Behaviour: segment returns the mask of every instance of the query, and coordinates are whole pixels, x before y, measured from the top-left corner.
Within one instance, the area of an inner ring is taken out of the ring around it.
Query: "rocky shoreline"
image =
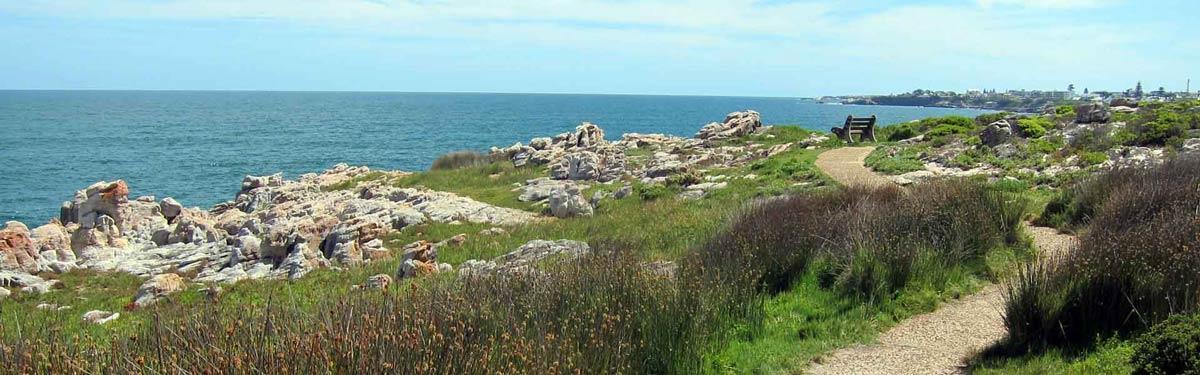
[[[452,271],[452,266],[437,261],[437,248],[465,240],[465,234],[438,243],[416,242],[393,252],[384,242],[387,235],[423,223],[473,223],[494,226],[479,235],[503,233],[506,228],[543,220],[558,220],[590,215],[601,200],[628,197],[633,183],[662,184],[673,178],[688,181],[680,197],[694,200],[726,184],[698,177],[705,169],[736,167],[799,146],[808,146],[828,139],[817,135],[805,142],[768,147],[759,144],[731,145],[721,141],[764,131],[757,111],[732,112],[723,122],[707,124],[692,138],[654,134],[626,134],[616,141],[608,141],[599,125],[584,123],[571,132],[490,150],[492,160],[509,160],[517,167],[545,167],[548,175],[512,187],[522,201],[543,203],[547,209],[542,213],[497,206],[453,193],[417,187],[397,187],[396,183],[413,173],[398,171],[378,171],[340,164],[321,173],[305,174],[292,181],[280,175],[246,176],[232,200],[208,208],[186,207],[172,198],[130,197],[126,181],[101,181],[81,190],[62,205],[59,217],[35,228],[10,220],[0,232],[0,287],[19,288],[22,293],[45,293],[57,287],[54,275],[77,269],[134,274],[147,280],[130,302],[134,308],[153,304],[158,298],[187,288],[189,284],[220,285],[251,279],[298,279],[315,269],[349,267],[399,256],[401,263],[394,276],[398,278]],[[471,260],[460,265],[460,276],[519,269],[545,258],[561,254],[578,255],[590,250],[584,242],[564,241],[534,241],[494,260]],[[582,192],[594,184],[624,184],[613,193],[584,197]],[[392,275],[376,275],[360,287],[383,287],[392,282]],[[91,320],[100,321],[114,317],[96,312]]]

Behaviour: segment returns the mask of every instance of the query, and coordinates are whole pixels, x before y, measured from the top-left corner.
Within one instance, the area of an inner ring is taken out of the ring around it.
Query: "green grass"
[[[764,327],[758,331],[747,331],[711,361],[711,370],[718,373],[781,374],[799,373],[812,362],[831,350],[855,344],[869,344],[881,332],[910,316],[934,310],[941,301],[969,294],[977,290],[981,282],[977,278],[959,271],[939,283],[928,280],[915,283],[900,293],[895,299],[879,303],[867,303],[820,286],[818,271],[810,271],[789,290],[773,297],[765,303]]]
[[[517,199],[519,193],[513,191],[515,182],[523,184],[526,180],[547,176],[545,169],[536,167],[514,167],[510,162],[497,162],[486,165],[467,167],[450,170],[433,170],[415,174],[399,179],[395,185],[402,187],[424,187],[434,190],[452,192],[498,206],[541,212],[541,208],[530,202],[522,202]]]
[[[1012,357],[1000,357],[984,359],[971,366],[972,372],[979,375],[1004,374],[1027,374],[1031,375],[1050,374],[1130,374],[1133,370],[1130,361],[1135,347],[1129,342],[1116,339],[1108,339],[1096,347],[1081,351],[1055,349],[1044,352]]]

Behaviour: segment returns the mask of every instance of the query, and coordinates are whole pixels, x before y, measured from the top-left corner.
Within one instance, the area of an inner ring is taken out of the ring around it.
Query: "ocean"
[[[205,207],[234,198],[243,176],[283,172],[288,179],[343,163],[380,169],[425,170],[439,154],[462,149],[483,150],[571,130],[585,120],[601,125],[610,141],[630,132],[691,136],[706,123],[722,120],[727,113],[748,108],[761,112],[765,124],[792,124],[821,131],[842,123],[846,115],[877,115],[883,125],[955,113],[974,117],[982,111],[940,108],[828,105],[788,98],[599,95],[445,93],[145,91],[0,91],[0,221],[19,220],[32,227],[57,217],[60,204],[72,198],[74,192],[100,180],[126,179],[133,195],[171,196],[185,205]]]

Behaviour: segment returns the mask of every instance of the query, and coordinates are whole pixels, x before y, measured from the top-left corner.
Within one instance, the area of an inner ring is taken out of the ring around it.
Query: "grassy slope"
[[[709,175],[737,176],[752,173],[760,176],[757,180],[741,179],[730,180],[728,187],[698,201],[685,201],[670,197],[644,202],[635,196],[620,200],[606,199],[593,217],[562,220],[552,219],[506,229],[509,233],[498,236],[485,236],[477,234],[491,225],[469,224],[428,224],[407,228],[390,236],[385,244],[395,251],[416,240],[440,241],[464,232],[469,239],[459,247],[442,249],[439,253],[440,260],[453,264],[472,259],[489,259],[511,250],[533,239],[573,239],[589,241],[611,241],[635,245],[647,260],[676,259],[689,248],[707,239],[745,202],[756,196],[824,188],[832,183],[811,165],[820,151],[795,149],[749,166],[710,172]],[[129,274],[72,271],[55,277],[62,281],[62,288],[43,295],[24,295],[17,293],[0,303],[0,335],[14,335],[19,322],[58,329],[103,340],[114,332],[127,332],[154,318],[153,308],[134,311],[125,311],[142,280]],[[348,287],[376,274],[394,274],[399,262],[393,259],[339,271],[318,269],[298,281],[254,280],[224,286],[222,305],[266,306],[270,302],[304,308],[339,299],[351,292]],[[513,191],[513,184],[546,175],[544,168],[516,168],[507,162],[454,170],[427,171],[399,179],[394,183],[406,187],[423,186],[432,189],[453,192],[495,205],[537,212],[545,210],[537,204],[517,201],[518,192]],[[794,127],[776,127],[766,134],[727,142],[734,144],[752,142],[774,144],[798,141],[810,133]],[[110,326],[83,325],[79,317],[88,310],[119,311],[123,316]],[[207,302],[200,292],[201,286],[191,286],[189,290],[170,296],[165,303],[194,304]],[[331,189],[350,189],[367,180],[386,178],[385,174],[372,174]],[[67,310],[56,312],[39,310],[35,306],[42,302],[72,307]],[[618,189],[622,184],[597,185],[588,191]]]
[[[439,253],[442,260],[456,265],[464,260],[495,257],[532,239],[573,239],[637,244],[645,259],[675,259],[716,232],[739,207],[753,197],[824,188],[832,183],[811,164],[820,150],[792,150],[745,167],[712,171],[707,174],[737,176],[756,173],[758,180],[730,179],[728,187],[696,202],[667,198],[644,202],[636,197],[604,201],[594,217],[563,220],[549,220],[508,229],[508,235],[482,236],[476,233],[491,226],[474,224],[429,224],[406,229],[395,234],[386,242],[393,250],[418,239],[438,241],[462,232],[469,235],[462,247],[445,249]],[[721,353],[710,360],[713,370],[720,372],[750,372],[773,373],[798,371],[823,352],[849,344],[870,342],[878,332],[911,315],[932,310],[939,302],[972,292],[983,282],[976,271],[993,266],[981,264],[973,269],[955,269],[943,284],[917,283],[887,302],[867,304],[818,286],[815,277],[807,277],[790,290],[768,299],[765,323],[760,330],[747,329]],[[141,280],[127,275],[100,275],[87,272],[74,272],[61,276],[65,289],[41,296],[24,296],[0,302],[0,324],[10,328],[17,319],[40,319],[42,324],[101,338],[136,328],[137,324],[153,318],[153,310],[123,311]],[[393,274],[398,262],[391,260],[341,271],[319,270],[296,282],[264,280],[243,282],[226,288],[221,304],[257,306],[282,303],[302,308],[341,298],[349,293],[348,286],[376,273]],[[399,186],[420,186],[453,192],[501,206],[539,212],[544,208],[517,200],[512,184],[546,175],[540,168],[516,168],[504,163],[455,170],[423,172],[398,180]],[[116,324],[101,327],[80,325],[78,316],[91,308],[123,312]],[[776,127],[766,136],[756,136],[752,141],[770,145],[803,139],[808,133],[796,128]],[[188,291],[171,297],[172,303],[186,304],[207,303],[195,287]],[[42,301],[74,306],[71,310],[58,313],[41,312],[32,307]],[[621,185],[613,184],[592,188],[612,191]],[[1000,265],[1012,260],[998,255]],[[353,188],[354,182],[337,188]]]

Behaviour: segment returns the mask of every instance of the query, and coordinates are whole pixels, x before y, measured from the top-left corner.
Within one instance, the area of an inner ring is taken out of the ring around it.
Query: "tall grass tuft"
[[[468,151],[457,151],[448,153],[438,157],[432,164],[431,170],[449,170],[480,166],[488,164],[494,161],[492,157],[479,152],[466,150]]]
[[[694,373],[702,369],[704,355],[717,349],[728,328],[752,318],[748,314],[760,309],[761,298],[734,275],[723,275],[722,284],[685,264],[676,278],[650,270],[626,251],[601,250],[595,255],[546,267],[545,271],[459,279],[448,277],[385,292],[371,291],[329,304],[315,313],[279,306],[259,310],[238,306],[210,305],[159,310],[157,319],[132,337],[118,338],[111,344],[86,344],[45,331],[0,345],[0,360],[16,372],[184,373],[383,373]]]
[[[1006,318],[1010,331],[1010,341],[1018,345],[1059,345],[1086,344],[1100,335],[1138,331],[1173,314],[1200,311],[1200,235],[1200,210],[1200,159],[1182,158],[1148,169],[1122,169],[1098,177],[1084,184],[1066,204],[1075,208],[1071,223],[1091,223],[1081,235],[1078,246],[1059,258],[1031,265],[1010,285]]]
[[[872,188],[855,187],[819,194],[789,197],[755,205],[700,250],[710,261],[708,268],[717,269],[733,267],[756,270],[760,284],[772,292],[785,290],[811,267],[818,264],[823,268],[825,284],[838,288],[847,294],[872,299],[889,298],[920,274],[936,273],[945,266],[957,266],[981,260],[987,251],[1018,240],[1019,222],[1025,206],[1011,201],[1006,195],[973,181],[945,181],[919,185],[907,190],[896,187]]]

